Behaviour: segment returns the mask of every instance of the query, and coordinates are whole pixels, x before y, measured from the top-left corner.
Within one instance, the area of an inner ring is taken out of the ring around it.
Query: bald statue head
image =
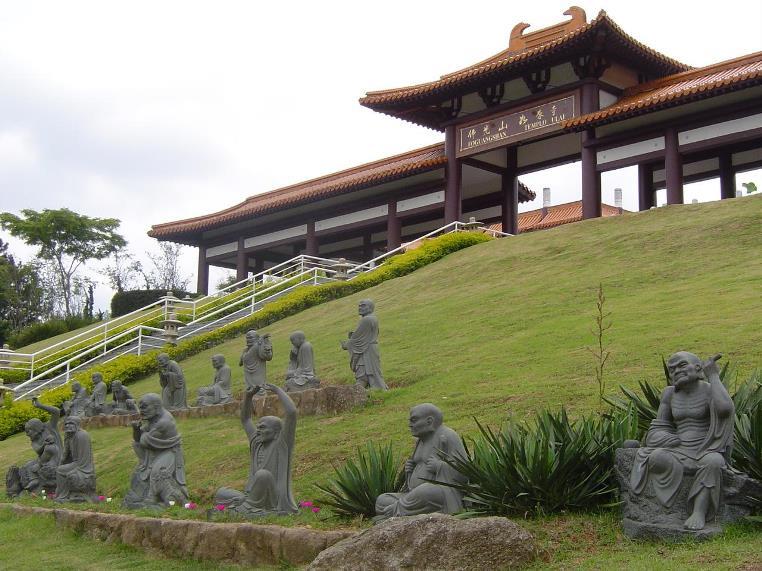
[[[695,383],[704,378],[703,371],[702,362],[700,358],[691,352],[681,351],[671,355],[667,362],[667,368],[669,375],[671,384],[678,390],[687,386]]]
[[[298,348],[303,344],[306,338],[304,332],[300,331],[294,331],[290,336],[290,340],[293,345]]]
[[[163,407],[161,398],[158,394],[152,393],[147,393],[140,398],[139,405],[139,410],[142,418],[146,420],[151,420],[160,415],[163,411]]]
[[[33,439],[39,436],[44,430],[44,424],[40,419],[36,418],[32,418],[25,423],[25,432],[30,439]]]
[[[410,410],[409,423],[409,427],[413,436],[420,438],[432,433],[438,429],[443,424],[443,415],[440,409],[431,403],[426,403],[415,406]]]
[[[225,365],[225,359],[224,355],[220,354],[214,354],[211,359],[213,367],[213,368],[218,369]]]
[[[374,312],[375,305],[373,301],[369,299],[364,299],[359,302],[358,307],[358,313],[362,316],[368,315]]]
[[[64,434],[74,434],[79,430],[81,422],[81,418],[78,416],[67,416],[64,421]]]
[[[282,421],[279,417],[273,416],[264,416],[259,419],[256,425],[256,438],[263,443],[268,443],[273,441],[278,438],[282,429]]]

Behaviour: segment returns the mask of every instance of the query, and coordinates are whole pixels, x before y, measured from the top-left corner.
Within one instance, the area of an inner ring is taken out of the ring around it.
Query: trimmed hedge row
[[[378,268],[347,282],[338,282],[299,289],[274,301],[258,312],[243,320],[230,324],[180,343],[175,347],[168,346],[163,349],[172,359],[181,360],[241,335],[251,329],[263,328],[277,321],[319,304],[344,297],[374,286],[388,280],[406,275],[451,253],[492,239],[481,233],[463,232],[448,234],[426,241],[416,249],[394,257]],[[156,350],[142,355],[125,355],[96,367],[108,385],[117,378],[127,385],[158,371],[156,356],[160,351]],[[47,414],[33,407],[29,401],[20,401],[0,410],[0,440],[22,431],[26,421],[34,417],[46,420]],[[44,392],[39,401],[52,406],[59,406],[72,395],[69,384]],[[72,378],[91,390],[91,369],[75,373]]]
[[[134,290],[118,292],[112,297],[111,304],[111,317],[113,318],[121,316],[146,306],[158,300],[167,294],[167,289],[156,290]],[[173,291],[173,295],[179,298],[183,298],[189,295],[195,295],[188,292],[182,291]]]

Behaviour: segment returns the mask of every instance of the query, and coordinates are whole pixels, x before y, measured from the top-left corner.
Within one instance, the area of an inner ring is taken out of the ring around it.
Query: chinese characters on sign
[[[457,155],[464,156],[509,144],[509,139],[519,141],[541,133],[537,131],[546,132],[560,127],[561,122],[577,116],[577,110],[574,94],[561,99],[544,103],[534,107],[491,119],[480,123],[459,128],[458,132],[459,136]]]

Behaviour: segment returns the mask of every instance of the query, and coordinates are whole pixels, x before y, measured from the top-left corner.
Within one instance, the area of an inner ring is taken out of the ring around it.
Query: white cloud
[[[0,172],[23,170],[29,169],[35,166],[38,162],[38,154],[30,133],[23,131],[4,131],[0,133]]]

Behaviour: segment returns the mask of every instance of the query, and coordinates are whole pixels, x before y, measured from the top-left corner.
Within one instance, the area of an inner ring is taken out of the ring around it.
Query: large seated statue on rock
[[[186,487],[184,461],[180,435],[178,434],[174,418],[162,405],[162,399],[157,394],[149,393],[140,398],[139,407],[142,421],[132,421],[133,439],[133,448],[138,458],[138,465],[132,475],[130,489],[123,502],[124,507],[135,509],[168,507],[171,500],[181,505],[188,499],[188,492]]]
[[[296,331],[290,335],[290,339],[292,346],[289,357],[289,363],[286,375],[285,391],[289,392],[298,391],[320,387],[320,382],[314,373],[314,357],[312,344],[306,340],[305,334],[301,331]]]
[[[273,514],[285,515],[298,512],[291,489],[291,466],[294,446],[297,415],[296,407],[288,395],[280,388],[267,383],[263,388],[277,394],[285,412],[283,419],[273,416],[265,416],[260,418],[255,426],[252,421],[253,400],[257,387],[247,387],[241,407],[241,421],[249,442],[250,458],[249,476],[243,493],[227,488],[220,488],[215,495],[214,502],[225,506],[227,510],[251,518]]]
[[[627,474],[619,476],[623,487],[625,531],[631,537],[658,536],[676,538],[687,536],[706,537],[701,532],[712,518],[720,522],[732,516],[726,505],[729,488],[734,488],[746,476],[728,469],[733,445],[735,412],[734,403],[720,379],[716,356],[703,362],[693,353],[677,352],[668,359],[667,368],[671,384],[663,391],[657,415],[652,422],[642,447],[629,440],[624,446],[635,450],[620,449],[617,453],[617,470],[621,471],[620,465],[626,455],[632,463],[628,481],[622,481]]]
[[[239,362],[239,366],[244,367],[244,381],[247,388],[256,387],[256,393],[265,394],[264,386],[267,382],[266,373],[266,362],[272,360],[273,354],[273,349],[269,334],[259,335],[255,330],[250,330],[245,334],[246,345]]]
[[[367,299],[359,301],[358,310],[361,317],[355,330],[349,334],[349,339],[341,341],[341,347],[350,353],[350,366],[355,376],[356,382],[365,388],[373,388],[383,390],[388,390],[381,371],[380,356],[378,345],[379,325],[377,317],[373,313],[375,305],[372,300]]]
[[[96,501],[96,479],[90,435],[80,427],[80,417],[69,416],[64,419],[64,450],[61,462],[57,469],[56,502],[81,502]]]
[[[96,372],[92,374],[93,390],[85,411],[86,416],[95,416],[106,412],[106,408],[105,403],[106,401],[107,387],[100,372]]]
[[[138,411],[135,401],[128,389],[123,386],[122,382],[118,380],[114,380],[111,385],[112,397],[111,414],[115,414],[120,415],[137,413]]]
[[[381,494],[376,501],[376,522],[392,517],[414,515],[437,512],[452,514],[463,509],[462,493],[454,488],[425,481],[430,480],[452,484],[465,482],[465,478],[458,472],[439,457],[440,453],[453,457],[466,457],[465,447],[457,433],[443,424],[443,416],[441,410],[433,404],[426,403],[413,407],[410,412],[409,425],[412,435],[418,439],[412,457],[405,462],[406,483],[403,492]]]
[[[212,365],[215,370],[215,374],[212,385],[198,388],[197,406],[202,406],[222,404],[232,401],[231,380],[231,369],[225,362],[225,358],[222,354],[217,354],[212,357]]]
[[[165,409],[170,410],[187,408],[186,391],[186,385],[183,373],[179,365],[165,353],[161,353],[157,357],[159,365],[159,375],[160,385],[162,389],[162,402]]]

